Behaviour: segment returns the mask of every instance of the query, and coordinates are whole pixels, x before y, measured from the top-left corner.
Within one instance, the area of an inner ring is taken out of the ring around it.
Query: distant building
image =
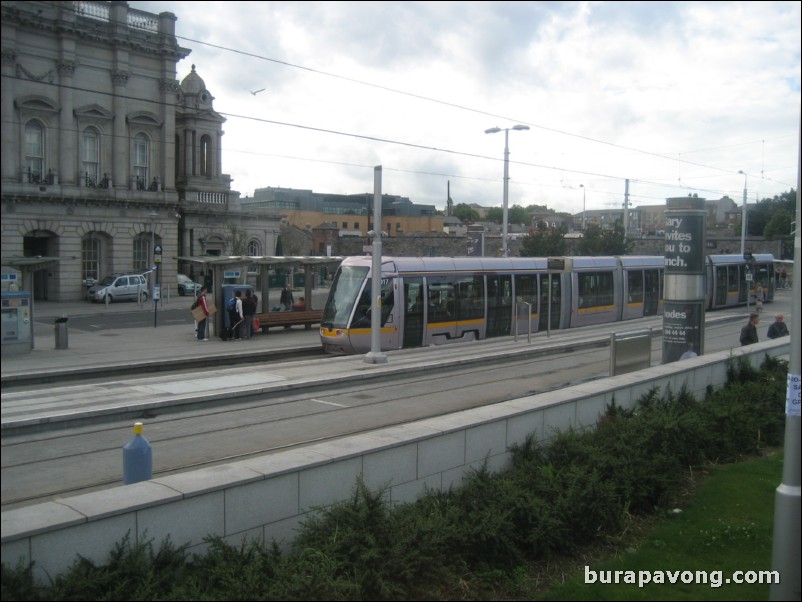
[[[304,227],[308,224],[337,224],[342,236],[363,236],[373,229],[374,193],[344,194],[319,193],[306,189],[294,189],[267,187],[256,189],[253,197],[242,198],[240,202],[243,210],[259,210],[284,217],[293,226]],[[409,198],[385,194],[381,198],[381,229],[391,237],[413,232],[443,232],[444,216],[440,215],[433,205],[414,204]]]

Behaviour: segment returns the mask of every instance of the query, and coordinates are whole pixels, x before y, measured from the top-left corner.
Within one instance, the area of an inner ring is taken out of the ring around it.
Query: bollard
[[[67,325],[68,317],[65,315],[55,320],[55,349],[60,350],[68,349],[68,332]]]
[[[123,482],[126,485],[148,480],[152,479],[152,449],[147,439],[142,434],[144,425],[140,422],[136,422],[133,428],[134,436],[127,444],[123,446]]]

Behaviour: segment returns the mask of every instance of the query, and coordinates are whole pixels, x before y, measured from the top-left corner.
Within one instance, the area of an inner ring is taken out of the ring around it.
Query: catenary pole
[[[800,391],[802,384],[800,365],[800,347],[802,343],[802,304],[799,293],[802,282],[802,252],[800,240],[800,220],[802,213],[800,206],[800,188],[802,177],[799,172],[802,159],[802,141],[798,153],[798,184],[796,192],[796,221],[793,234],[794,240],[794,258],[790,358],[787,386],[783,476],[782,481],[776,490],[772,556],[772,570],[779,572],[780,582],[771,584],[770,600],[801,600],[802,588],[800,584],[800,565],[802,558],[800,551],[801,514],[800,493],[802,485],[800,474]],[[802,120],[800,126],[800,140],[802,140]]]
[[[377,165],[374,169],[374,223],[372,233],[373,240],[372,245],[372,268],[371,295],[371,351],[366,354],[364,362],[374,364],[382,364],[387,363],[387,356],[381,352],[381,279],[382,257],[382,239],[381,224],[382,214],[381,210],[382,190],[382,167]]]

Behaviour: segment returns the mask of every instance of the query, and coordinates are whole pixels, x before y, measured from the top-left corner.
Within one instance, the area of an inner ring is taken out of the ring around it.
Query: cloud
[[[501,205],[504,134],[485,135],[485,129],[527,123],[529,132],[510,132],[510,201],[519,204],[542,204],[575,212],[581,210],[583,183],[589,209],[622,203],[627,178],[634,204],[657,204],[672,196],[740,197],[746,170],[751,192],[770,197],[797,185],[800,88],[800,2],[223,2],[129,2],[133,7],[152,12],[173,11],[180,44],[193,52],[177,69],[181,80],[194,64],[215,98],[215,109],[226,114],[223,164],[244,197],[260,187],[277,186],[312,189],[317,192],[358,193],[373,190],[373,165],[384,165],[383,192],[410,197],[415,202],[444,207],[449,180],[454,201]]]

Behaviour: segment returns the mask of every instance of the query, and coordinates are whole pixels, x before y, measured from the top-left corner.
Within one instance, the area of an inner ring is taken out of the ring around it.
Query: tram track
[[[447,373],[424,372],[411,378],[399,378],[324,391],[305,392],[277,399],[257,400],[154,418],[149,421],[145,433],[154,448],[154,478],[276,452],[462,410],[504,401],[514,397],[543,391],[568,384],[564,379],[553,380],[549,387],[535,385],[538,375],[555,371],[537,365],[553,364],[556,359],[552,356],[534,361],[529,359],[508,363],[503,371],[489,361],[482,367],[453,368]],[[83,427],[79,432],[4,438],[2,459],[2,508],[8,509],[59,497],[76,495],[119,485],[121,480],[120,448],[130,436],[130,424],[115,424],[102,427]],[[572,380],[581,355],[594,370],[603,369],[605,360],[590,360],[599,350],[572,353]],[[510,373],[529,371],[532,378],[511,378]],[[498,384],[503,380],[516,382],[515,392]],[[71,467],[79,463],[85,469],[76,472]],[[421,390],[429,393],[421,400]],[[308,433],[304,437],[293,433]]]
[[[331,381],[321,386],[312,381],[302,388],[277,390],[272,392],[156,410],[147,418],[145,434],[154,446],[154,478],[232,462],[397,425],[536,394],[606,376],[609,365],[609,353],[598,337],[591,343],[583,336],[585,343],[551,344],[518,357],[504,353],[480,354],[471,361],[417,362],[417,368],[371,379],[368,367],[364,378],[349,381]],[[130,416],[119,416],[101,423],[77,425],[46,431],[4,433],[2,440],[2,508],[8,509],[117,486],[122,478],[121,446],[131,437]],[[709,329],[707,352],[732,346],[731,319]],[[660,336],[653,337],[653,361],[659,362]],[[408,359],[405,351],[391,360],[395,366]],[[312,372],[318,358],[307,361]],[[407,354],[428,354],[425,348]],[[443,347],[430,351],[441,356]]]

